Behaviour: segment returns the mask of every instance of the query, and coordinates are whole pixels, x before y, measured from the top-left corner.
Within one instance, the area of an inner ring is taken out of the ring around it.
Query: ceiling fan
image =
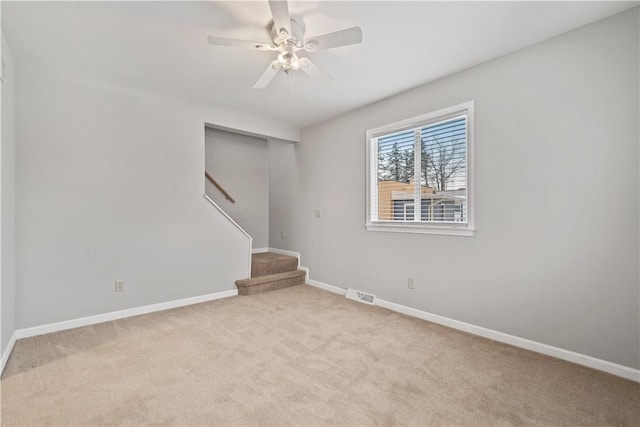
[[[212,36],[208,36],[208,42],[214,45],[238,47],[277,52],[277,59],[273,60],[267,68],[254,84],[253,88],[265,88],[281,69],[288,75],[292,71],[301,70],[311,77],[317,77],[325,75],[316,65],[307,58],[299,57],[296,52],[303,50],[309,52],[362,43],[362,31],[358,26],[310,38],[304,38],[305,24],[299,16],[289,14],[287,0],[268,0],[273,19],[269,26],[272,44]]]

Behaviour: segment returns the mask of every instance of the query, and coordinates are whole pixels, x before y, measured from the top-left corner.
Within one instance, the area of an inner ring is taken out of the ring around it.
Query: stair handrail
[[[205,177],[222,193],[225,197],[227,201],[228,199],[231,203],[235,203],[235,201],[231,196],[207,171],[205,171]]]

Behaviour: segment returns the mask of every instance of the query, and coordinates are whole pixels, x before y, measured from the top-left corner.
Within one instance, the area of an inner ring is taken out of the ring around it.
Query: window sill
[[[399,224],[379,223],[377,224],[366,224],[365,226],[368,231],[386,232],[405,233],[425,234],[446,235],[472,237],[476,229],[471,227],[437,226],[414,225],[408,224]]]

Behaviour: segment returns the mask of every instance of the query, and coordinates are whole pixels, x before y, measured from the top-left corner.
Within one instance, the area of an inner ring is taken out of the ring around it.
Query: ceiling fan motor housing
[[[301,17],[297,15],[290,15],[291,30],[292,34],[288,37],[289,42],[299,48],[301,49],[304,38],[305,29],[305,25]],[[271,37],[275,46],[279,46],[287,41],[280,35],[278,30],[275,26],[273,20],[270,25],[270,31]]]

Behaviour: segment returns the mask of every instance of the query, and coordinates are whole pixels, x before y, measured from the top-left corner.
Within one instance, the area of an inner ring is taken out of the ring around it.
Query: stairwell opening
[[[265,248],[269,246],[269,186],[268,143],[266,139],[205,126],[205,173],[209,176],[203,176],[205,183],[205,195],[218,205],[225,213],[252,237],[253,248]]]

